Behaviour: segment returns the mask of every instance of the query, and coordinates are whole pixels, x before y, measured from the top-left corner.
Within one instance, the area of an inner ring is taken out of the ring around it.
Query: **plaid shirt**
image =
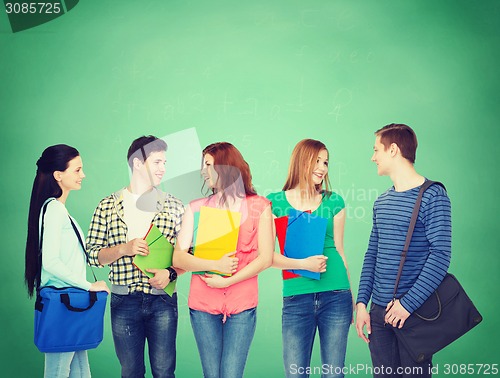
[[[89,265],[103,267],[98,260],[99,253],[102,248],[108,248],[127,243],[127,226],[124,221],[123,194],[124,188],[100,201],[93,215],[86,241],[86,245],[89,256]],[[171,244],[175,246],[175,239],[180,229],[182,217],[184,213],[184,207],[181,201],[171,195],[157,190],[157,207],[158,211],[151,222],[156,225]],[[110,264],[109,280],[112,284],[128,286],[130,292],[141,291],[147,294],[151,293],[152,287],[148,282],[149,278],[133,265],[133,256],[124,256]]]

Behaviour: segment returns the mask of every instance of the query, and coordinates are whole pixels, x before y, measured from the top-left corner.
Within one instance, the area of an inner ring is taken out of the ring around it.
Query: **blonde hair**
[[[313,171],[320,151],[323,150],[329,151],[321,141],[310,139],[305,139],[297,143],[291,155],[287,178],[282,190],[286,191],[298,187],[300,188],[301,197],[312,197],[318,193],[322,193],[322,184],[314,184],[312,177]],[[330,191],[330,185],[328,173],[323,178],[324,189],[328,194]]]

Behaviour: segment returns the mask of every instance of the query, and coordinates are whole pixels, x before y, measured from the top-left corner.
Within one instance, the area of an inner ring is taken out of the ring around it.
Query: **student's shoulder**
[[[273,206],[278,206],[286,203],[286,196],[285,191],[277,191],[279,192],[274,192],[267,194],[265,198],[269,201],[270,201]]]
[[[104,210],[108,210],[114,207],[116,203],[120,201],[123,197],[123,189],[121,189],[105,197],[100,200],[97,206],[98,209]]]
[[[437,196],[448,196],[447,192],[443,184],[439,182],[435,182],[429,186],[426,190],[424,194],[428,197]]]
[[[255,195],[247,196],[246,199],[248,201],[254,206],[262,210],[266,207],[271,204],[272,201],[269,198],[256,194]]]
[[[48,199],[45,205],[46,207],[46,214],[53,215],[67,215],[67,211],[65,205],[61,202],[55,199],[56,198],[50,198],[52,199]]]
[[[444,204],[444,205],[448,206],[450,202],[447,192],[443,184],[438,183],[434,183],[427,188],[423,194],[422,199],[422,207],[426,207],[429,205],[433,206],[434,205],[440,205]]]
[[[345,202],[343,198],[339,193],[332,191],[325,191],[322,193],[323,199],[323,203],[326,205],[330,206],[341,207],[343,208],[345,206]]]
[[[165,193],[164,203],[179,207],[180,206],[184,206],[182,201],[178,198],[169,193]]]

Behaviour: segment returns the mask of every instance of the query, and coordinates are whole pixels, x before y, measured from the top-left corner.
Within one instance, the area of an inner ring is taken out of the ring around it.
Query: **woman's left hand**
[[[206,283],[208,287],[215,288],[224,288],[229,286],[229,282],[228,279],[216,274],[210,274],[206,273],[204,276],[200,276],[201,279]]]

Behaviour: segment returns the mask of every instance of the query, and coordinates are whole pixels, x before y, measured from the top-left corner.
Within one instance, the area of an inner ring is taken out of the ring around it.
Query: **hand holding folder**
[[[146,275],[151,278],[155,275],[147,271],[147,269],[164,269],[172,266],[172,257],[174,248],[156,226],[152,224],[145,237],[150,252],[147,256],[135,255],[133,261],[134,265],[142,271]],[[175,289],[176,281],[172,281],[166,286],[164,290],[168,295],[172,296]]]
[[[240,224],[241,220],[241,213],[228,210],[202,206],[199,213],[195,213],[194,256],[205,259],[212,260],[218,260],[228,253],[236,251]],[[222,273],[215,270],[213,273],[229,276],[232,273]],[[200,274],[205,272],[192,272]]]
[[[324,241],[326,233],[327,219],[312,214],[308,212],[304,212],[294,209],[290,209],[288,216],[275,219],[276,228],[279,242],[284,255],[289,258],[302,259],[312,256],[323,254],[324,245]],[[292,274],[319,280],[320,278],[320,273],[306,270],[292,270],[290,271],[283,271],[283,279],[295,278]],[[284,227],[286,221],[286,228]]]

